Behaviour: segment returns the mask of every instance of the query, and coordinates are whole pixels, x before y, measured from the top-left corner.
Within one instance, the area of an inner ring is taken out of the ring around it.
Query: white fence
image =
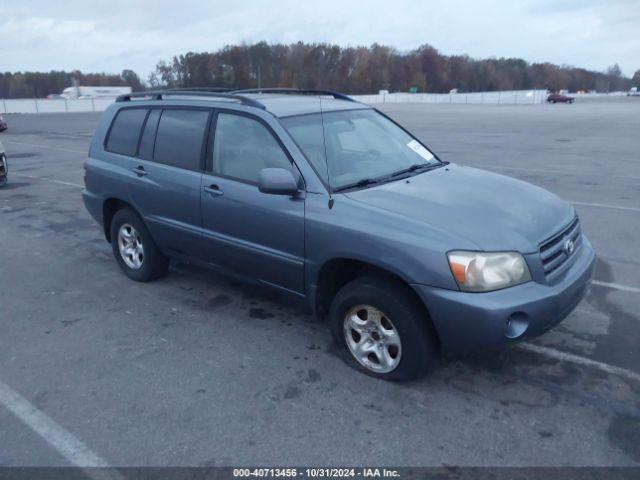
[[[353,99],[369,104],[392,103],[423,103],[478,104],[532,105],[545,103],[548,94],[547,90],[517,90],[511,91],[460,93],[451,94],[447,93],[383,93],[368,95],[350,95]],[[98,112],[103,111],[116,99],[112,98],[97,98],[95,99],[78,99],[70,100],[58,99],[54,100],[44,99],[1,99],[0,104],[0,113],[49,113],[72,112]],[[602,99],[626,96],[626,92],[613,92],[607,93],[569,94],[580,101],[590,99]]]
[[[114,100],[114,98],[97,98],[95,99],[74,99],[70,100],[62,99],[2,99],[0,103],[0,113],[51,113],[74,112],[95,112],[104,111]]]
[[[399,93],[364,95],[351,95],[353,99],[369,104],[392,103],[446,103],[469,104],[518,104],[527,105],[543,103],[546,99],[547,92],[542,90],[483,92],[448,94],[422,93]],[[98,112],[103,111],[113,102],[115,98],[98,98],[96,99],[75,99],[71,100],[59,99],[3,99],[0,103],[0,113],[51,113],[74,112]]]
[[[545,102],[548,94],[546,90],[517,90],[515,91],[479,92],[465,93],[445,93],[441,94],[435,93],[382,93],[371,95],[352,95],[351,97],[361,102],[369,104],[392,103],[435,103],[470,104],[494,104],[527,105],[540,104]]]

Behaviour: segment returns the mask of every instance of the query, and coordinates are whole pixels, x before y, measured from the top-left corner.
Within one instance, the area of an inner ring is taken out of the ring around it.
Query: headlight
[[[522,255],[515,252],[488,252],[452,251],[447,254],[451,270],[460,289],[469,292],[486,292],[520,284],[531,280],[531,276],[527,265]]]

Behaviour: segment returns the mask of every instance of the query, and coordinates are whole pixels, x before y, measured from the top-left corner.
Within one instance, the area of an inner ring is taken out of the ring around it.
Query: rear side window
[[[110,130],[105,150],[115,153],[131,156],[136,154],[137,147],[141,129],[147,113],[147,109],[136,108],[134,109],[123,109],[119,111],[114,120]]]
[[[200,170],[201,155],[204,137],[209,116],[209,112],[204,110],[191,110],[169,109],[163,111],[158,125],[155,146],[154,161],[176,167],[193,170]]]

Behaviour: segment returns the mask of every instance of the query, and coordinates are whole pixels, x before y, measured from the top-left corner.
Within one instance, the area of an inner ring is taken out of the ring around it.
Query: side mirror
[[[298,191],[297,183],[291,171],[283,168],[266,168],[259,171],[258,187],[260,192],[268,194],[285,195],[295,195]]]

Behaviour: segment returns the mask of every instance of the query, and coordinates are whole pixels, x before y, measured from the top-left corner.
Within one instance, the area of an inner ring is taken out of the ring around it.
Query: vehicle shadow
[[[632,381],[616,377],[604,372],[523,349],[516,343],[461,356],[440,358],[425,378],[400,384],[381,381],[356,372],[344,365],[342,374],[354,376],[369,386],[383,384],[395,386],[403,391],[410,391],[418,395],[438,389],[455,391],[466,396],[471,395],[493,400],[502,407],[507,407],[512,403],[534,407],[549,407],[559,402],[561,398],[571,398],[576,401],[590,403],[599,408],[605,405],[624,414],[640,414],[640,407],[632,401],[640,390],[640,385],[634,385]],[[261,320],[266,329],[273,330],[285,325],[293,329],[296,338],[305,337],[310,350],[318,350],[343,365],[325,322],[314,316],[305,301],[292,298],[262,286],[245,283],[188,263],[174,263],[166,281],[177,284],[196,282],[190,289],[202,291],[222,289],[226,292],[202,299],[182,298],[184,306],[212,313],[223,308],[235,308],[235,320],[239,322]],[[505,398],[504,391],[513,387],[523,389],[529,392],[524,395],[518,394]],[[545,335],[554,335],[553,330]]]

